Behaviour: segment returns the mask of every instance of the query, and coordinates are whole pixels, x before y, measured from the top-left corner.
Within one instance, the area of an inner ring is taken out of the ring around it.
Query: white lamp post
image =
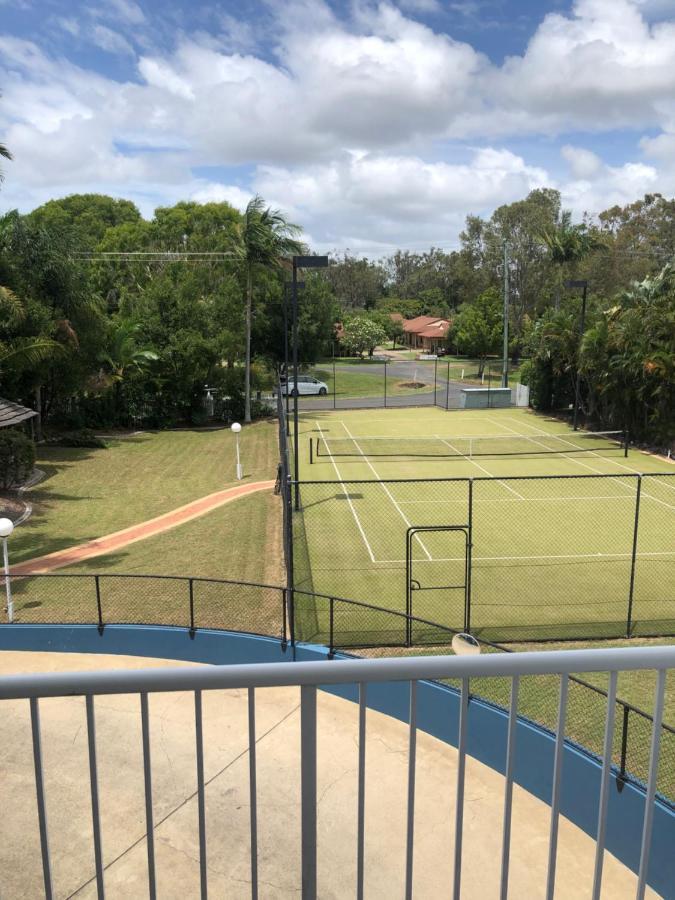
[[[243,476],[242,467],[240,461],[240,457],[239,436],[242,427],[240,423],[234,422],[231,426],[231,431],[235,434],[236,442],[236,456],[237,460],[236,465],[236,474],[237,480],[241,480]]]
[[[6,606],[9,624],[13,622],[13,603],[12,599],[8,557],[8,538],[12,533],[14,529],[14,524],[9,518],[0,518],[0,537],[3,542],[3,552],[4,572],[6,595]]]

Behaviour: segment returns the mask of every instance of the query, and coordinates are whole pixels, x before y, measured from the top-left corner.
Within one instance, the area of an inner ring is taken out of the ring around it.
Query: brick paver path
[[[137,541],[145,539],[186,523],[207,513],[231,501],[258,491],[273,489],[275,481],[262,481],[232,487],[213,493],[184,505],[164,514],[124,529],[78,545],[28,560],[11,567],[11,574],[16,576],[21,575],[46,573],[94,557],[112,552]]]

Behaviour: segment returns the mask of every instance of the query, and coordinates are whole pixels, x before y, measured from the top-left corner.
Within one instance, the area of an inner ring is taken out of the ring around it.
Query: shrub
[[[2,429],[0,433],[0,488],[5,490],[26,480],[32,471],[35,463],[35,444],[27,435],[20,431],[12,429]]]
[[[76,448],[90,448],[105,449],[107,446],[105,442],[89,429],[84,428],[74,431],[66,432],[48,437],[46,440],[47,445]]]

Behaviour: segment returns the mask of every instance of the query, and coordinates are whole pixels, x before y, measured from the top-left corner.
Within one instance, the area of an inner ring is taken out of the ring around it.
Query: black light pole
[[[293,310],[293,358],[294,380],[294,479],[296,483],[295,500],[295,508],[299,510],[299,491],[298,487],[299,475],[299,449],[298,445],[299,437],[298,402],[298,287],[297,272],[298,268],[319,268],[328,266],[328,256],[292,256],[292,288]]]
[[[290,437],[290,428],[289,413],[290,409],[289,388],[289,353],[288,330],[288,301],[289,285],[284,283],[283,313],[284,327],[284,367],[286,394],[285,402],[286,418],[286,434]]]
[[[582,288],[582,304],[580,326],[580,335],[578,353],[581,349],[581,343],[585,330],[585,322],[588,280],[569,280],[565,282],[565,287],[570,288]],[[575,387],[575,397],[573,417],[573,430],[578,431],[578,418],[580,403],[580,370],[579,363],[577,360],[577,365]]]

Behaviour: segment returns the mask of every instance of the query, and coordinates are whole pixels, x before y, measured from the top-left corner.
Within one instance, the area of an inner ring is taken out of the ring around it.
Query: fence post
[[[290,479],[287,482],[286,492],[287,548],[287,595],[289,602],[289,618],[291,641],[291,645],[295,647],[295,602],[294,579],[294,557],[293,520]]]
[[[332,659],[334,655],[334,598],[330,597],[329,602],[329,659]]]
[[[286,608],[287,596],[287,592],[286,588],[280,588],[282,612],[282,650],[285,651],[288,643],[287,636],[287,612]]]
[[[449,398],[450,376],[450,360],[448,360],[447,368],[446,391],[446,411],[449,410]]]
[[[635,581],[636,561],[638,540],[640,501],[641,495],[642,475],[637,475],[637,482],[635,512],[632,550],[630,580],[628,604],[626,631],[626,637],[630,638],[633,624],[632,618],[633,612],[634,586]]]
[[[438,357],[436,356],[434,363],[434,407],[436,406],[437,398],[437,375]]]
[[[468,519],[465,582],[465,612],[464,631],[470,634],[471,622],[472,562],[472,557],[473,537],[472,533],[473,521],[473,478],[470,478],[468,485]]]
[[[194,638],[195,634],[194,609],[194,602],[193,579],[191,576],[188,580],[189,584],[189,607],[190,623],[189,632],[190,638]]]
[[[621,792],[626,781],[625,777],[626,767],[628,732],[629,710],[628,706],[623,704],[623,714],[620,757],[620,770],[616,780],[617,790]]]
[[[98,631],[101,636],[104,630],[104,624],[102,614],[102,607],[101,603],[99,573],[94,576],[95,580],[95,587],[98,618]]]

